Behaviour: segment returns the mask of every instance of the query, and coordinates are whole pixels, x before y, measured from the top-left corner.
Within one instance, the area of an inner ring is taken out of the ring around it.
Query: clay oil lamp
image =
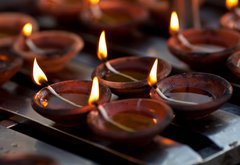
[[[21,68],[23,60],[18,56],[13,53],[2,51],[4,52],[0,52],[0,74],[1,76],[0,81],[0,85],[1,85],[13,77]]]
[[[231,54],[237,50],[240,44],[240,35],[236,32],[230,30],[224,29],[189,29],[179,32],[179,24],[177,16],[175,12],[173,12],[171,19],[170,32],[172,36],[168,41],[167,45],[171,53],[181,60],[188,64],[190,66],[195,69],[205,70],[209,70],[217,68],[222,65]]]
[[[236,52],[228,58],[227,62],[227,66],[228,68],[232,73],[235,77],[240,78],[240,52],[238,52],[240,51]]]
[[[153,99],[162,100],[172,107],[176,114],[176,118],[182,120],[194,120],[203,118],[207,116],[211,113],[217,110],[222,105],[231,97],[232,93],[232,87],[230,83],[224,79],[216,75],[204,73],[197,72],[193,73],[186,73],[169,77],[164,79],[157,83],[156,78],[150,79],[151,83],[153,87],[150,94]]]
[[[220,20],[220,24],[222,27],[238,31],[240,31],[240,9],[238,7],[238,0],[226,0],[226,7],[228,8],[229,12],[222,16]]]
[[[74,21],[78,20],[78,17],[84,7],[84,0],[38,0],[38,2],[37,4],[39,9],[45,14],[47,14],[56,18],[60,22],[65,21],[63,22],[70,21]]]
[[[98,52],[98,58],[105,62],[96,67],[95,72],[94,70],[93,75],[98,77],[100,84],[104,85],[110,88],[112,92],[119,96],[126,97],[149,97],[148,92],[150,88],[147,83],[147,77],[155,58],[147,57],[125,57],[114,59],[106,62],[107,56],[107,48],[105,38],[105,33],[103,32],[100,37],[99,41]],[[171,70],[171,66],[166,62],[158,58],[159,65],[157,69],[159,74],[157,76],[159,80],[164,78],[170,74]]]
[[[77,35],[73,33],[62,31],[47,31],[39,32],[31,34],[32,27],[29,23],[24,26],[22,31],[23,35],[17,40],[13,47],[16,53],[22,56],[27,66],[32,67],[32,63],[35,57],[39,62],[42,67],[46,68],[46,72],[56,72],[62,69],[66,63],[74,57],[83,48],[84,44],[82,39]]]
[[[38,25],[34,18],[31,17],[27,15],[20,13],[12,13],[8,12],[6,13],[0,13],[0,46],[1,48],[5,47],[7,48],[11,47],[14,42],[21,32],[23,25],[27,23],[31,23],[33,32],[37,31],[38,29]]]
[[[38,92],[33,98],[32,105],[36,112],[37,112],[43,116],[52,120],[59,124],[64,125],[70,126],[79,125],[86,122],[86,116],[89,111],[93,109],[93,106],[88,106],[88,99],[91,88],[91,81],[70,80],[56,83],[51,85],[47,85]],[[36,84],[41,85],[47,83],[47,78],[35,61],[34,64],[33,74]],[[98,103],[104,103],[109,101],[111,97],[111,93],[109,89],[103,86],[100,87],[101,94]]]
[[[90,128],[93,132],[104,140],[110,141],[115,143],[126,144],[133,146],[145,145],[152,140],[153,136],[157,135],[161,131],[170,123],[173,117],[173,114],[170,107],[168,107],[165,103],[150,99],[128,99],[124,100],[120,100],[95,106],[97,108],[88,114],[87,121]],[[94,89],[96,90],[92,90],[89,100],[91,104],[98,100],[98,92],[96,92],[97,88]]]
[[[129,3],[122,1],[104,1],[98,2],[101,0],[89,0],[88,3],[88,7],[85,11],[81,13],[80,18],[81,22],[92,32],[96,32],[97,34],[103,30],[104,29],[110,33],[112,34],[110,35],[120,36],[124,34],[128,34],[134,30],[141,24],[146,21],[148,17],[148,13],[147,10],[135,4]]]

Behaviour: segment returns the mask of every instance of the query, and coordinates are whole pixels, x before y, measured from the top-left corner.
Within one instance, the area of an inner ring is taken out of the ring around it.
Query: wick
[[[107,113],[105,109],[102,105],[97,105],[97,107],[99,111],[105,120],[121,129],[127,132],[135,132],[135,130],[133,130],[133,129],[123,125],[111,119]]]
[[[83,107],[84,106],[75,103],[65,98],[60,95],[49,85],[48,84],[47,88],[51,93],[63,101],[69,104],[79,108]]]
[[[100,19],[102,16],[103,15],[101,10],[98,4],[95,4],[90,6],[90,10],[92,14],[95,19]]]
[[[107,69],[116,74],[129,79],[135,82],[140,81],[131,76],[118,71],[107,61],[106,60],[105,65],[107,68]]]
[[[215,52],[215,50],[210,48],[208,48],[201,46],[195,45],[189,42],[185,36],[184,35],[179,33],[177,36],[180,41],[181,41],[183,45],[195,51],[203,52],[208,53]]]
[[[45,54],[46,51],[36,46],[36,45],[31,39],[27,38],[26,38],[25,42],[26,40],[26,44],[30,50],[39,54]]]
[[[178,100],[170,98],[165,96],[161,90],[159,88],[155,87],[156,92],[157,90],[158,95],[165,99],[166,100],[171,101],[169,102],[184,104],[192,105],[196,105],[199,103],[184,101]]]

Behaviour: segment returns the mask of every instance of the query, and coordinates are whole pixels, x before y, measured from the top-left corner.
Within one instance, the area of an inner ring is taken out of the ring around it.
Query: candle
[[[100,19],[101,18],[103,14],[98,4],[99,4],[100,0],[89,0],[90,4],[90,8],[89,6],[92,16],[93,14],[93,18],[98,19]]]

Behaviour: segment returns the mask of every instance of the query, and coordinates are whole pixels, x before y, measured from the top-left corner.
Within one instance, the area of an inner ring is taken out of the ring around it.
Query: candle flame
[[[99,0],[89,0],[90,4],[95,5],[99,3],[101,1]]]
[[[48,80],[46,76],[42,70],[39,66],[37,62],[36,58],[34,59],[33,70],[33,76],[34,82],[38,85],[43,85],[41,84],[48,81]]]
[[[90,96],[88,100],[88,104],[90,105],[96,103],[99,99],[99,82],[97,77],[94,77],[91,90]]]
[[[170,24],[170,30],[169,30],[171,34],[176,34],[179,30],[180,28],[178,16],[176,12],[177,11],[173,11],[171,15]]]
[[[31,35],[32,31],[32,24],[31,23],[27,23],[23,26],[22,30],[22,34],[27,37],[29,37]]]
[[[238,0],[226,0],[226,7],[230,10],[238,6]]]
[[[151,69],[150,73],[148,77],[148,83],[150,86],[154,86],[157,82],[157,70],[158,64],[158,60],[157,58],[154,62],[154,63]]]
[[[102,32],[99,39],[98,50],[97,54],[99,59],[102,60],[106,59],[107,57],[107,47],[106,42],[105,31],[102,31]]]

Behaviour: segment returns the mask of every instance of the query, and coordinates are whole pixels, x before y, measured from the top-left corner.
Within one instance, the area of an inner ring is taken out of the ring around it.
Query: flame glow
[[[179,30],[180,28],[178,16],[176,12],[177,11],[173,11],[171,15],[170,24],[170,29],[169,30],[171,34],[176,34]]]
[[[101,1],[99,0],[89,0],[90,4],[95,5],[99,3]]]
[[[91,90],[90,96],[88,100],[88,104],[90,105],[96,103],[99,99],[99,85],[98,78],[96,77],[94,77]]]
[[[157,82],[157,70],[158,64],[158,60],[157,58],[154,62],[154,63],[151,69],[150,73],[148,77],[148,83],[150,86],[154,86]]]
[[[99,39],[98,50],[97,54],[99,59],[102,60],[106,59],[107,57],[107,47],[106,42],[105,31],[102,31],[102,32]]]
[[[32,24],[31,23],[27,23],[23,26],[22,30],[22,34],[27,37],[31,35],[32,33]]]
[[[230,10],[238,6],[238,0],[226,0],[226,7]]]
[[[33,78],[36,84],[41,85],[42,85],[43,82],[47,82],[48,80],[46,76],[42,70],[39,66],[37,62],[36,58],[34,59],[33,70]]]

